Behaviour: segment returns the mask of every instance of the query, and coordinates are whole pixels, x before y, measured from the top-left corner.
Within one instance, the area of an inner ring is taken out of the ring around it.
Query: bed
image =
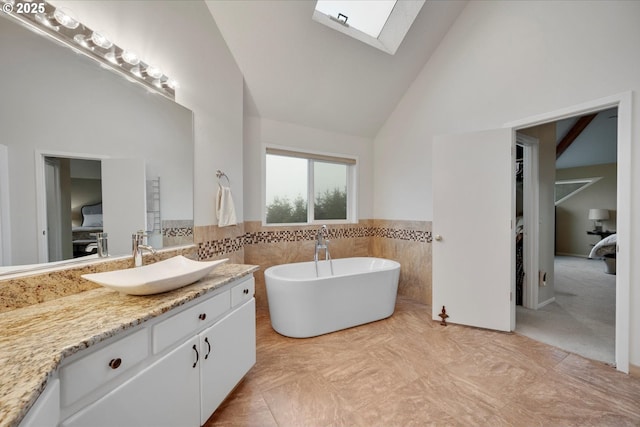
[[[80,226],[72,227],[72,240],[74,257],[78,257],[92,254],[97,252],[96,238],[91,234],[103,231],[102,202],[94,204],[86,205],[81,208],[82,222]]]
[[[616,274],[616,260],[617,238],[617,234],[612,234],[597,242],[589,253],[589,258],[594,259],[603,258],[605,262],[605,273],[610,274]]]

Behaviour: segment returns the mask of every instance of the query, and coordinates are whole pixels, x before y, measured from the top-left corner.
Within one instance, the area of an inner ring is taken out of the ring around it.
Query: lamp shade
[[[609,219],[609,210],[605,209],[591,209],[589,210],[588,219],[591,220],[596,220],[596,221]]]

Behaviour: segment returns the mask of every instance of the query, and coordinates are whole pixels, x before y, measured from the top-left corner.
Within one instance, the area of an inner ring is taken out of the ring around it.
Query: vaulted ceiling
[[[580,132],[576,132],[575,137],[568,146],[557,159],[555,166],[559,169],[617,162],[617,107],[597,112]],[[578,116],[558,121],[556,124],[557,128],[557,147],[565,140],[580,123],[582,118],[588,116]]]
[[[465,5],[467,1],[439,1],[427,0],[395,55],[390,55],[335,31],[312,20],[315,0],[224,1],[208,0],[207,5],[245,79],[246,90],[245,102],[247,114],[342,133],[370,137],[374,137],[432,54]]]

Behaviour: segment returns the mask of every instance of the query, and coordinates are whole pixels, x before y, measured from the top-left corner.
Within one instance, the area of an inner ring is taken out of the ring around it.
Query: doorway
[[[102,223],[102,194],[101,161],[97,160],[61,157],[45,156],[46,228],[48,262],[59,261],[91,255],[97,252],[94,233],[103,232]]]
[[[615,361],[614,341],[615,331],[615,276],[606,274],[604,266],[600,259],[586,258],[596,241],[615,230],[616,186],[616,122],[617,112],[615,108],[521,130],[528,133],[541,135],[543,143],[549,145],[542,150],[545,154],[541,168],[550,171],[546,175],[553,178],[540,180],[540,188],[549,195],[543,199],[540,207],[542,217],[548,217],[547,221],[541,221],[541,240],[547,243],[540,246],[539,256],[543,262],[540,268],[528,268],[526,277],[538,279],[539,283],[528,281],[526,288],[532,292],[540,289],[541,299],[532,294],[533,304],[523,304],[522,299],[515,301],[519,304],[516,330],[535,339],[596,360],[611,364]],[[587,214],[594,207],[606,208],[603,212],[611,213],[612,219],[605,222],[606,230],[595,236]],[[547,189],[557,187],[559,182],[580,182],[579,191],[557,191],[552,195]],[[554,206],[555,213],[544,215],[545,205]],[[516,184],[522,187],[523,174],[516,177]],[[522,195],[517,206],[517,213],[522,211]],[[517,243],[528,247],[526,239],[522,238]],[[544,127],[550,127],[545,138]],[[518,152],[524,152],[524,146],[519,146]],[[588,186],[582,182],[598,183]],[[544,225],[553,219],[555,224]],[[525,169],[527,165],[519,155]],[[545,234],[551,234],[551,238],[545,238]]]
[[[616,230],[618,235],[616,263],[615,292],[615,365],[618,370],[629,373],[629,337],[625,333],[629,327],[630,260],[627,243],[630,235],[630,205],[631,171],[630,158],[631,136],[631,93],[624,93],[542,115],[506,124],[505,127],[510,127],[516,130],[521,130],[541,124],[550,123],[575,116],[580,116],[618,107],[618,116],[616,125],[617,137],[617,166],[616,177],[617,181],[616,198]]]
[[[104,158],[71,153],[36,150],[35,158],[37,214],[38,244],[38,263],[67,260],[74,258],[73,229],[81,225],[81,208],[91,200],[101,200],[101,163]],[[87,181],[91,185],[84,185]]]

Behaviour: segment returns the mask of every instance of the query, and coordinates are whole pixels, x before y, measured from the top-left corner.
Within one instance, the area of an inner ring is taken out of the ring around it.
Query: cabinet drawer
[[[230,291],[228,290],[181,312],[159,323],[153,327],[153,352],[158,353],[175,343],[180,339],[189,335],[196,333],[199,328],[211,322],[222,315],[230,309]]]
[[[252,298],[254,294],[255,290],[255,280],[252,275],[252,277],[235,286],[231,290],[231,306],[235,307]]]
[[[136,332],[61,368],[60,370],[61,400],[63,406],[67,406],[108,381],[122,374],[147,357],[149,352],[148,345],[148,329],[142,329]]]

